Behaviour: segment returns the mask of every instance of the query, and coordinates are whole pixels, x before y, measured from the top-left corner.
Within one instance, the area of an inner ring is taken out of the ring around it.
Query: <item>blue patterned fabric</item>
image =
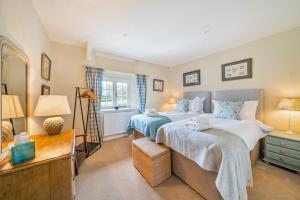
[[[142,114],[141,115],[137,115],[131,118],[130,122],[129,123],[127,131],[128,133],[132,133],[133,130],[136,129],[139,131],[143,132],[145,136],[149,137],[150,139],[155,140],[157,131],[161,126],[167,123],[171,122],[171,121],[168,117],[160,115],[154,117],[150,117]]]
[[[89,105],[91,106],[91,110],[89,118],[88,130],[87,130],[90,137],[91,141],[96,142],[98,142],[99,138],[98,139],[97,129],[98,129],[101,135],[100,142],[103,142],[103,131],[101,131],[101,127],[100,126],[101,122],[100,117],[101,101],[102,91],[103,71],[105,71],[101,68],[96,68],[87,66],[86,69],[86,83],[88,88],[96,95],[100,98],[94,102],[96,113],[96,119],[95,118],[94,116],[95,114],[92,108],[93,105]],[[98,128],[96,125],[96,120],[97,120]]]
[[[186,99],[180,99],[176,101],[176,110],[180,112],[187,112],[188,108],[188,100]]]
[[[215,101],[214,104],[214,113],[215,117],[219,118],[228,119],[239,120],[239,114],[241,110],[243,103],[244,102],[240,102],[222,101]]]
[[[137,88],[139,103],[139,108],[142,113],[146,112],[145,111],[146,104],[147,92],[147,80],[146,75],[142,75],[138,74],[136,76]]]

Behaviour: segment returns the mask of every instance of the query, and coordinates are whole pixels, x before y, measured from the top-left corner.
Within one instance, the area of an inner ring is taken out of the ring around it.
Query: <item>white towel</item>
[[[153,109],[146,109],[145,114],[145,115],[149,117],[153,117],[158,115],[158,111],[157,113],[156,109],[152,108]]]
[[[209,121],[209,118],[203,118],[197,117],[199,118],[191,118],[190,121],[189,121],[184,124],[186,128],[197,131],[201,131],[206,130],[212,128],[212,126]]]

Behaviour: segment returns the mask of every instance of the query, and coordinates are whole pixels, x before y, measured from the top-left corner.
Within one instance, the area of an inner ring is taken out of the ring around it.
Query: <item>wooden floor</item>
[[[201,196],[175,176],[173,176],[159,186],[155,188],[150,187],[136,169],[133,167],[131,157],[131,145],[130,140],[126,137],[105,142],[104,147],[87,159],[83,161],[79,169],[79,174],[76,178],[76,200],[204,200]],[[268,165],[260,161],[253,167],[254,184],[254,188],[249,190],[249,200],[300,200],[300,176],[292,172],[272,165]]]

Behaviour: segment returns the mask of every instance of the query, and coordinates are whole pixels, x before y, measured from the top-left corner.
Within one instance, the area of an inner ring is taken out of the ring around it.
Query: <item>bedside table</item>
[[[272,163],[289,169],[295,171],[299,174],[300,172],[300,134],[288,134],[283,131],[277,131],[275,130],[265,138],[265,154],[263,160],[267,163]]]

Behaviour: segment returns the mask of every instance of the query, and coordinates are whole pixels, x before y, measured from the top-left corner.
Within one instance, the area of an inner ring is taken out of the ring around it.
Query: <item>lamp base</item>
[[[293,130],[289,130],[284,133],[290,134],[294,134],[295,133],[291,131]]]
[[[49,135],[55,135],[59,134],[62,130],[64,125],[64,121],[63,118],[59,117],[51,117],[53,118],[48,118],[44,121],[43,126],[46,131],[48,134]]]

